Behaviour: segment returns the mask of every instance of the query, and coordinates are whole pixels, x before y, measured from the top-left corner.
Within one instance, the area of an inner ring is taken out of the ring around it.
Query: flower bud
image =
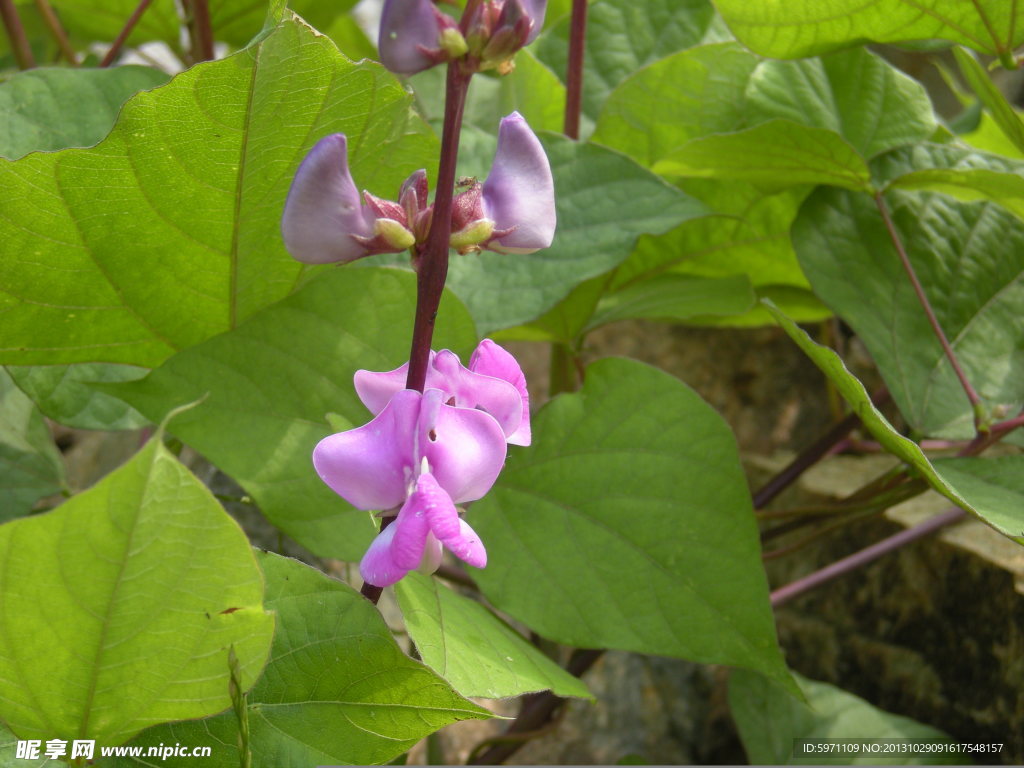
[[[347,140],[344,134],[334,134],[320,140],[301,163],[290,188],[282,218],[282,234],[286,248],[295,260],[310,264],[345,263],[371,254],[402,251],[414,245],[416,238],[410,229],[405,209],[402,205],[364,193],[362,202],[349,170],[347,158]]]
[[[320,140],[301,163],[290,188],[282,219],[282,234],[287,251],[298,261],[311,264],[352,261],[368,254],[368,250],[355,237],[373,237],[373,214],[368,208],[364,208],[348,167],[346,138],[344,134],[334,134]]]
[[[401,74],[413,74],[465,53],[465,41],[454,20],[438,10],[430,0],[385,0],[382,12],[378,45],[382,63],[393,72]]]
[[[484,216],[494,222],[495,237],[485,246],[491,250],[506,253],[530,253],[550,246],[553,239],[556,223],[553,180],[548,159],[540,142],[523,117],[516,111],[501,121],[497,149],[491,171],[482,188],[482,205]]]

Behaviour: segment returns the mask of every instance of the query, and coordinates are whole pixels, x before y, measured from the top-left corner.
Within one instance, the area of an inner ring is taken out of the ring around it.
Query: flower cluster
[[[511,70],[511,59],[518,50],[534,40],[543,26],[547,0],[483,0],[469,3],[459,22],[439,10],[431,0],[385,0],[381,18],[379,48],[382,63],[391,71],[402,74],[412,74],[444,62],[461,59],[469,63],[472,70],[494,68],[503,73]]]
[[[312,264],[347,262],[377,253],[399,252],[424,243],[430,228],[433,205],[428,205],[428,185],[425,170],[417,170],[402,184],[397,201],[384,200],[364,191],[361,198],[349,170],[346,135],[332,134],[320,140],[301,163],[291,186],[282,218],[282,233],[286,247],[295,259]],[[520,114],[515,112],[501,120],[495,157],[489,175],[482,184],[475,180],[453,200],[450,246],[462,253],[483,249],[506,253],[530,253],[551,245],[556,221],[552,173],[541,143]]]
[[[358,371],[355,375],[355,391],[374,417],[367,425],[324,438],[315,448],[312,461],[323,482],[358,509],[397,512],[397,518],[377,536],[359,566],[364,581],[379,587],[391,585],[417,567],[431,573],[439,565],[443,546],[471,566],[484,567],[487,552],[472,528],[461,518],[455,505],[479,499],[489,491],[503,466],[508,444],[528,445],[531,439],[528,394],[522,369],[511,354],[487,338],[475,349],[467,369],[452,351],[432,352],[424,392],[404,388],[408,364],[389,372]]]

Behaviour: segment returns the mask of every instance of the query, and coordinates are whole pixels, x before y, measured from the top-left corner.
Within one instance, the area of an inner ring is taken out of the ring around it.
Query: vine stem
[[[54,37],[62,54],[72,67],[80,66],[76,53],[56,14],[47,0],[35,0],[36,6]]]
[[[125,42],[153,0],[140,0],[140,1],[100,63],[99,67],[108,67],[115,59],[118,55]]]
[[[982,401],[966,376],[932,308],[905,249],[901,238],[893,222],[882,192],[875,192],[874,200],[902,264],[910,280],[916,295],[926,314],[929,322],[966,395],[972,406],[976,433],[983,433],[989,431]]]
[[[406,388],[422,392],[425,383],[434,326],[447,275],[452,205],[456,173],[456,166],[463,113],[472,69],[453,61],[447,68],[445,111],[439,167],[429,234],[417,261],[417,300]],[[365,582],[360,593],[376,605],[383,589]],[[380,531],[385,529],[397,518],[393,513],[382,517]]]
[[[966,516],[966,512],[958,508],[952,508],[921,523],[880,541],[772,592],[770,598],[773,607],[777,607],[802,594],[822,584],[862,567],[887,554],[933,533],[944,527],[961,520]]]
[[[211,23],[208,0],[190,0],[192,9],[194,36],[194,45],[193,58],[196,62],[213,60],[215,56],[213,33]]]
[[[579,126],[582,101],[583,67],[588,0],[573,0],[568,57],[566,89],[566,104],[564,120],[564,134],[574,140],[579,139]]]
[[[19,15],[13,0],[0,0],[0,15],[12,48],[19,69],[24,70],[36,67],[34,56]]]

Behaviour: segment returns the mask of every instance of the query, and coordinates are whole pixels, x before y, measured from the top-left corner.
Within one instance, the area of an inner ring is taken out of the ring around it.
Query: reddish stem
[[[569,46],[566,88],[566,104],[564,120],[564,134],[574,140],[579,138],[579,126],[582,102],[583,67],[588,0],[573,0]]]
[[[459,140],[465,101],[472,72],[456,62],[448,65],[446,91],[445,112],[438,177],[431,220],[431,228],[417,263],[417,302],[406,387],[422,392],[424,387],[434,326],[447,275],[451,220]],[[360,593],[376,605],[383,589],[364,582]],[[394,521],[396,515],[385,515],[381,522],[381,532]]]
[[[892,219],[882,192],[876,192],[874,198],[887,230],[920,303],[940,344],[972,406],[976,430],[978,433],[989,431],[984,423],[985,415],[981,399],[967,378],[933,310],[915,271]]]
[[[961,520],[966,514],[962,509],[953,508],[917,525],[900,532],[778,589],[772,592],[770,597],[772,606],[776,607],[820,585],[866,565],[871,562],[914,541],[925,537],[946,526]]]
[[[13,0],[0,0],[0,15],[12,48],[19,69],[24,70],[32,68],[36,66],[32,50]]]
[[[191,0],[193,20],[194,38],[194,45],[193,58],[196,62],[211,60],[215,58],[213,35],[209,10],[208,0]]]
[[[99,66],[102,67],[108,67],[118,55],[125,42],[153,0],[141,0],[114,41],[111,47],[107,52]]]
[[[56,14],[47,0],[35,0],[36,6],[54,37],[62,54],[72,67],[78,67],[79,63],[74,49]]]

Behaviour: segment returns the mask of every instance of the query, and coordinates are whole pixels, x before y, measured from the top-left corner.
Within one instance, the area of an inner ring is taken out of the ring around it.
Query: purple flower
[[[527,254],[551,246],[556,226],[556,216],[553,179],[548,159],[539,140],[520,113],[514,112],[501,120],[496,153],[490,173],[482,186],[476,185],[459,195],[453,203],[453,245],[463,250],[468,245],[504,253]],[[477,242],[473,242],[473,233],[478,233]]]
[[[408,230],[406,213],[401,205],[363,192],[364,206],[349,171],[347,155],[347,140],[345,134],[334,134],[325,137],[316,144],[300,165],[291,185],[282,217],[282,234],[287,251],[298,261],[313,264],[351,261],[374,253],[399,252],[414,244],[415,236]]]
[[[465,43],[455,21],[449,16],[438,10],[431,0],[386,0],[382,10],[378,44],[381,61],[390,71],[400,74],[414,74],[465,53]]]
[[[439,11],[431,0],[384,0],[378,44],[382,63],[394,73],[413,74],[446,61],[464,58],[473,69],[496,68],[503,73],[511,70],[510,60],[518,50],[535,39],[543,26],[547,0],[485,0],[477,5],[457,23],[453,18]]]
[[[444,546],[470,565],[484,567],[487,552],[472,528],[461,518],[455,504],[477,500],[489,491],[504,464],[507,442],[525,445],[530,443],[528,399],[525,378],[515,358],[495,343],[484,339],[476,349],[467,370],[448,349],[432,354],[424,393],[404,388],[406,366],[384,373],[360,371],[355,375],[356,392],[375,416],[367,425],[324,438],[313,451],[313,466],[327,485],[357,508],[368,510],[399,510],[396,519],[377,536],[359,566],[364,580],[381,588],[396,582],[412,569],[436,570]]]
[[[513,356],[493,341],[486,339],[481,342],[473,353],[468,368],[464,367],[456,354],[448,350],[432,351],[426,377],[425,388],[435,388],[446,392],[448,404],[463,408],[478,409],[488,414],[498,422],[508,442],[517,445],[529,446],[531,439],[529,401],[525,378],[520,366]],[[357,371],[354,378],[356,391],[361,400],[373,414],[379,414],[395,394],[404,388],[408,369],[408,362],[394,370],[386,372]]]
[[[282,232],[286,248],[297,261],[313,264],[347,262],[377,253],[399,252],[425,243],[434,206],[428,204],[428,185],[425,170],[414,171],[401,186],[398,202],[378,198],[365,191],[361,197],[350,174],[347,158],[347,140],[343,134],[333,134],[320,140],[301,163],[289,191],[282,219]],[[461,253],[486,249],[506,253],[531,253],[551,244],[556,222],[552,173],[542,145],[520,114],[514,112],[501,121],[497,149],[491,173],[483,184],[476,182],[453,199],[451,246]]]

